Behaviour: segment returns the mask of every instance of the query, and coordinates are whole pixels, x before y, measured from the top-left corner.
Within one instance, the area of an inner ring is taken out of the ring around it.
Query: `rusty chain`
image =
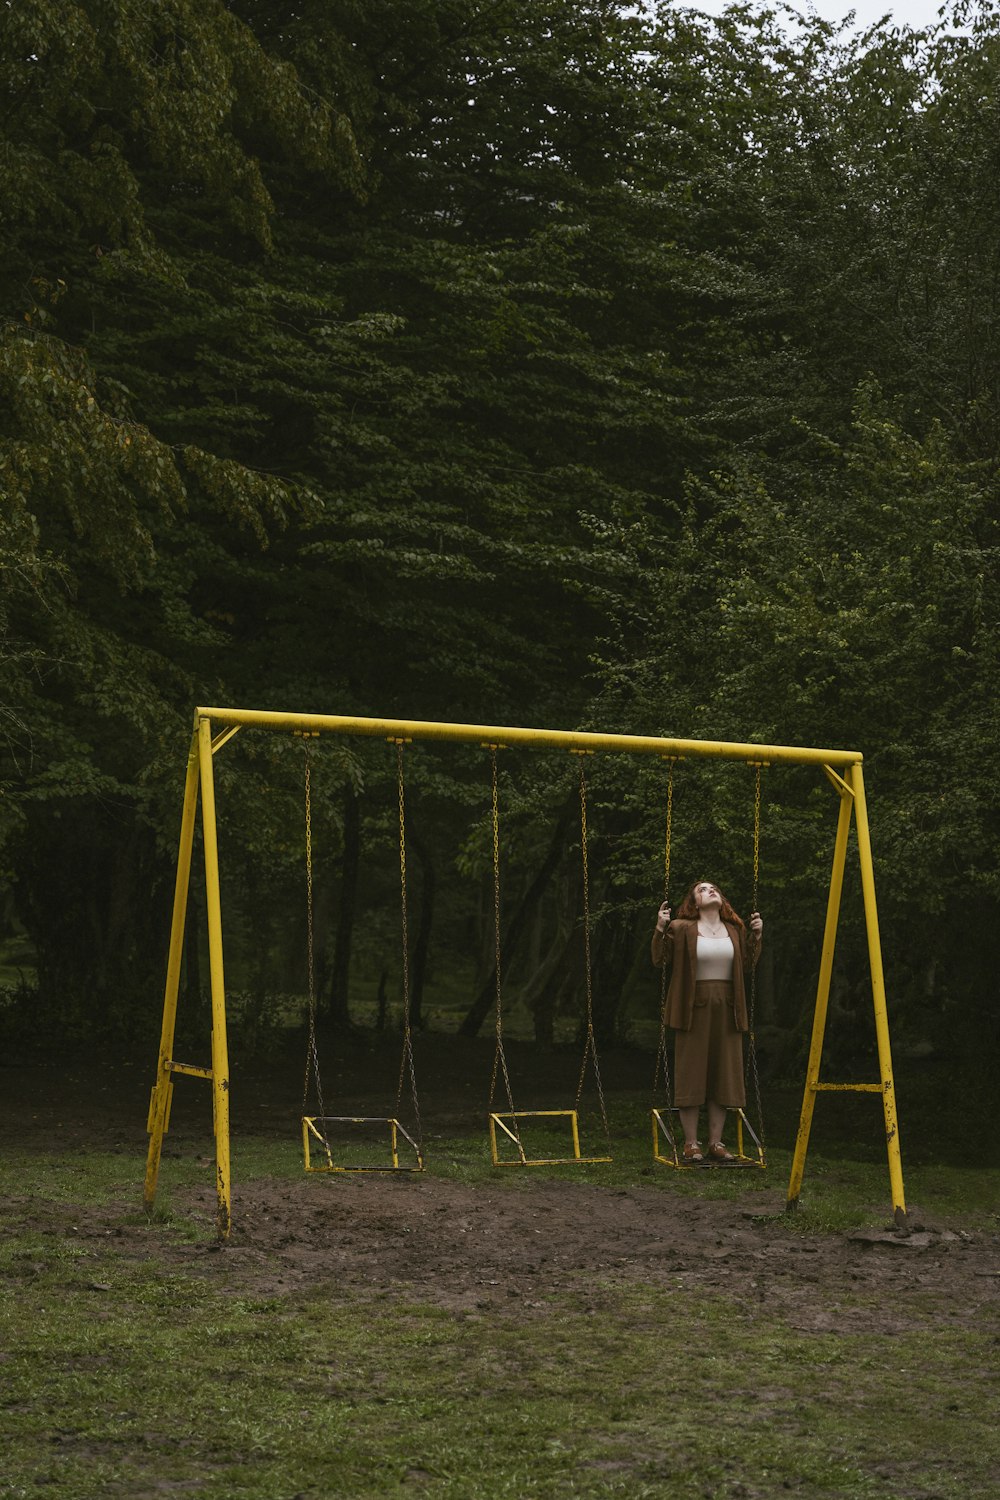
[[[580,790],[582,870],[584,917],[585,980],[586,986],[586,1040],[577,1087],[575,1108],[579,1111],[588,1058],[592,1058],[595,1079],[604,1131],[610,1149],[610,1131],[593,1026],[593,1000],[590,931],[589,873],[588,850],[587,793],[584,761],[581,755],[579,780]]]

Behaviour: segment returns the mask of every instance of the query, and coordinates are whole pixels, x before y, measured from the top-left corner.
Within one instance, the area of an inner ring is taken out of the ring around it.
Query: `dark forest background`
[[[1000,952],[997,533],[1000,378],[1000,13],[973,2],[927,33],[883,23],[860,35],[790,11],[734,6],[718,21],[679,7],[574,0],[13,0],[0,7],[0,903],[5,961],[0,1027],[9,1042],[156,1036],[186,753],[194,704],[856,748],[864,752],[893,1035],[897,1051],[944,1055],[988,1082],[1000,1032],[995,988]],[[293,1013],[306,989],[302,743],[245,730],[217,759],[229,975],[247,1043]],[[399,1020],[399,894],[394,750],[375,741],[323,740],[315,748],[314,827],[320,1008],[329,1025],[372,1025],[381,984],[388,1026]],[[493,930],[487,757],[470,748],[414,746],[407,756],[411,950],[418,1021],[471,1031],[484,1022]],[[564,755],[507,751],[501,758],[506,960],[512,1010],[543,1042],[576,1024],[583,998],[577,763]],[[662,886],[666,767],[617,755],[588,761],[595,1002],[601,1043],[641,1039],[658,1006],[645,945]],[[770,938],[763,982],[764,1062],[773,1075],[800,1070],[811,1016],[837,807],[821,774],[775,768],[765,773],[760,901]],[[753,773],[743,765],[688,761],[676,771],[672,895],[708,873],[745,912],[751,895]],[[849,889],[839,943],[830,1043],[842,1067],[873,1052],[861,903]],[[204,1027],[205,954],[192,936],[184,965],[188,1015]]]

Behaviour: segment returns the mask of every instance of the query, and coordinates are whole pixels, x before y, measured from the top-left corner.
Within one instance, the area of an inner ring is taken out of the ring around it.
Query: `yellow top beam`
[[[299,732],[328,733],[408,740],[429,740],[510,746],[520,745],[578,750],[650,754],[667,757],[696,757],[768,763],[813,764],[842,767],[860,763],[864,757],[859,751],[690,740],[646,736],[383,719],[210,707],[198,707],[195,711],[195,723],[206,718],[214,724],[254,727]]]

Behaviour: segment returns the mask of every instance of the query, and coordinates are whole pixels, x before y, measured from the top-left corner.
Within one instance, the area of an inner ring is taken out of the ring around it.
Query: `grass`
[[[611,1113],[613,1163],[492,1171],[485,1125],[474,1134],[431,1131],[424,1135],[426,1169],[433,1176],[469,1185],[503,1181],[509,1191],[522,1191],[538,1176],[616,1186],[659,1185],[682,1197],[740,1202],[764,1212],[771,1207],[791,1231],[841,1232],[891,1223],[891,1199],[886,1159],[874,1132],[861,1141],[833,1134],[809,1151],[799,1210],[786,1216],[783,1211],[792,1158],[788,1147],[768,1146],[768,1169],[674,1171],[651,1163],[646,1103],[617,1099]],[[28,1193],[45,1202],[104,1202],[127,1213],[140,1203],[144,1145],[137,1142],[135,1155],[117,1148],[60,1150],[56,1132],[50,1149],[8,1150],[0,1164],[0,1194],[7,1199]],[[904,1141],[905,1182],[911,1215],[970,1229],[996,1230],[1000,1225],[996,1164],[908,1160]],[[231,1142],[235,1178],[295,1177],[301,1169],[301,1139],[296,1119],[262,1130],[235,1131]],[[172,1189],[198,1186],[212,1179],[215,1147],[211,1139],[184,1131],[183,1123],[168,1136],[160,1176],[159,1201],[168,1202]],[[570,1125],[529,1122],[523,1137],[527,1152],[562,1157],[571,1153]],[[599,1116],[593,1111],[581,1114],[581,1146],[585,1155],[603,1153],[606,1145]],[[343,1159],[388,1162],[386,1140],[379,1136],[364,1153],[353,1144]]]
[[[1000,1436],[994,1419],[995,1319],[956,1320],[944,1285],[907,1292],[905,1319],[879,1323],[885,1292],[860,1280],[839,1291],[846,1332],[805,1329],[773,1309],[742,1267],[651,1282],[574,1273],[507,1300],[444,1306],[390,1280],[360,1288],[329,1277],[275,1296],[248,1290],[235,1258],[204,1254],[212,1236],[211,1214],[189,1207],[213,1178],[212,1140],[187,1130],[179,1114],[163,1164],[157,1211],[150,1222],[139,1211],[143,1150],[36,1148],[7,1152],[0,1168],[0,1477],[2,1500],[147,1500],[166,1494],[242,1500],[505,1500],[744,1500],[790,1493],[841,1500],[968,1500],[1000,1489]],[[769,1171],[674,1173],[649,1163],[648,1102],[618,1095],[613,1102],[614,1164],[495,1173],[484,1132],[438,1131],[424,1141],[430,1174],[460,1186],[517,1195],[542,1177],[661,1191],[670,1198],[724,1200],[774,1216],[768,1232],[797,1239],[889,1224],[888,1176],[877,1124],[863,1132],[843,1113],[818,1124],[798,1214],[781,1212],[791,1153],[772,1146]],[[921,1216],[960,1232],[997,1235],[995,1167],[937,1163],[922,1144],[909,1168],[903,1144],[908,1198]],[[295,1121],[284,1131],[239,1129],[232,1140],[237,1202],[256,1179],[298,1180],[301,1167]],[[544,1149],[565,1150],[566,1132],[559,1126],[542,1130]],[[584,1150],[599,1138],[599,1119],[590,1111],[582,1121]],[[30,1203],[32,1228],[21,1227],[21,1210]]]
[[[989,1366],[986,1331],[936,1329],[933,1322],[893,1340],[891,1350],[863,1336],[803,1335],[727,1297],[595,1285],[539,1301],[529,1317],[459,1316],[393,1296],[355,1306],[324,1289],[291,1298],[223,1296],[204,1280],[38,1240],[3,1250],[2,1272],[18,1295],[4,1299],[2,1427],[6,1458],[0,1494],[19,1500],[52,1495],[141,1497],[169,1490],[214,1500],[434,1495],[449,1500],[496,1500],[500,1497],[662,1497],[771,1495],[791,1490],[817,1496],[987,1495],[1000,1460],[1000,1448],[986,1388],[969,1404],[967,1372]]]

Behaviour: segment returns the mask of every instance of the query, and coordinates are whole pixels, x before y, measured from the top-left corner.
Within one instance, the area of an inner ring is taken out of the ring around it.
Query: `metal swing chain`
[[[497,755],[497,746],[491,746],[492,794],[492,839],[494,906],[495,970],[496,991],[495,1004],[495,1029],[496,1045],[489,1094],[489,1111],[493,1114],[498,1068],[502,1072],[512,1127],[521,1162],[526,1160],[519,1132],[503,1041],[502,1020],[501,927],[500,892],[499,821]]]
[[[748,1062],[753,1084],[761,1153],[765,1152],[764,1127],[756,1049],[755,1016],[757,984],[756,972],[757,966],[755,961],[751,966],[748,1022],[749,1028]],[[762,768],[759,764],[755,769],[754,822],[753,839],[753,871],[751,913],[758,911],[758,898],[760,850],[761,800]]]
[[[668,985],[667,966],[661,963],[661,985],[660,989],[661,1009],[659,1038],[653,1088],[655,1097],[662,1069],[667,1109],[671,1106],[669,1060],[667,1037],[666,1010]],[[672,834],[672,815],[675,761],[671,760],[668,780],[665,840],[663,901],[667,901],[669,897]]]
[[[305,843],[306,861],[308,1027],[308,1042],[303,1094],[302,1115],[307,1116],[310,1073],[315,1079],[318,1118],[325,1114],[320,1074],[316,1030],[316,1005],[314,951],[313,855],[312,844],[311,771],[311,747],[309,739],[304,739],[305,766],[304,777]]]
[[[581,840],[584,917],[585,974],[586,988],[586,1040],[576,1094],[575,1108],[579,1110],[588,1059],[592,1055],[595,1079],[604,1131],[610,1147],[610,1131],[593,1027],[593,1006],[590,927],[588,840],[586,781],[583,760],[581,756],[580,770]]]
[[[409,960],[405,822],[405,801],[403,763],[403,741],[396,740],[400,869],[403,1003],[403,1025],[404,1037],[396,1099],[396,1115],[400,1113],[404,1081],[408,1065],[417,1141],[422,1146],[422,1133],[416,1082],[410,1018]]]

